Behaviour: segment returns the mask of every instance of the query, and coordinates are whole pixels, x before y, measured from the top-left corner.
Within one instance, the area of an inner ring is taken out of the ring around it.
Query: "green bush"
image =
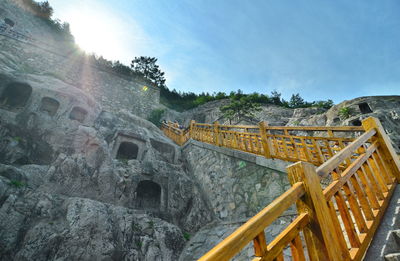
[[[25,186],[25,183],[22,182],[17,180],[11,180],[9,184],[17,188],[21,188],[21,187]]]
[[[165,110],[163,109],[156,109],[152,111],[147,119],[147,120],[151,122],[157,126],[160,127],[161,125],[161,120],[163,113],[164,115]]]
[[[183,236],[187,242],[188,241],[189,241],[191,237],[191,235],[189,233],[185,232],[184,231]]]
[[[344,119],[346,119],[350,117],[351,113],[351,108],[347,107],[344,107],[340,108],[339,112],[339,116]]]

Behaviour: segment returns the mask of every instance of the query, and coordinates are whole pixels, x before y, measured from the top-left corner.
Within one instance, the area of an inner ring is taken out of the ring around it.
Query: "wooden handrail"
[[[390,142],[379,121],[374,118],[369,118],[363,121],[364,134],[359,137],[316,169],[311,163],[299,162],[287,167],[289,179],[292,187],[198,260],[206,261],[228,260],[235,256],[250,242],[254,242],[255,260],[283,260],[283,250],[290,244],[291,253],[294,260],[305,260],[305,252],[311,261],[332,260],[336,261],[349,260],[362,260],[386,209],[392,194],[400,178],[400,162]],[[265,228],[278,218],[281,213],[293,203],[297,205],[298,216],[274,239],[268,245],[264,233]],[[332,181],[323,191],[320,183],[320,176],[332,176]],[[306,246],[307,252],[303,251]]]
[[[343,137],[336,137],[335,132],[350,132],[357,133],[365,130],[361,127],[350,126],[346,127],[341,126],[337,127],[312,127],[306,126],[302,127],[280,126],[270,126],[266,123],[261,123],[257,126],[253,125],[220,125],[217,121],[213,124],[201,123],[197,123],[192,120],[188,129],[181,129],[177,123],[163,123],[161,127],[165,134],[173,140],[179,145],[185,144],[190,138],[217,146],[221,146],[246,152],[264,156],[267,158],[275,158],[295,162],[300,160],[309,162],[315,165],[319,166],[334,155],[338,151],[344,148],[348,143],[352,142],[355,138]],[[326,132],[325,136],[310,136],[310,131],[321,132]],[[298,131],[306,131],[308,135],[300,135]],[[292,135],[290,131],[296,131]]]
[[[249,243],[269,225],[274,221],[287,209],[299,199],[305,192],[303,184],[300,182],[295,184],[287,191],[276,199],[269,205],[248,221],[200,259],[199,261],[211,260],[218,261],[228,260],[235,256],[239,251]]]

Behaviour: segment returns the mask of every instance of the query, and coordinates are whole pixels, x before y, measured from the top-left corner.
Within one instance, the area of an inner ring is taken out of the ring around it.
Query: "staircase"
[[[200,261],[213,261],[230,260],[253,241],[254,253],[254,260],[285,260],[284,251],[290,249],[292,259],[317,261],[334,260],[377,260],[399,260],[400,226],[385,226],[386,222],[390,222],[390,210],[383,218],[387,208],[396,210],[392,216],[397,217],[399,208],[395,206],[399,197],[396,186],[400,179],[400,162],[379,120],[372,117],[364,120],[361,127],[269,127],[265,122],[257,126],[238,126],[201,124],[192,122],[189,129],[176,131],[174,126],[164,125],[163,130],[166,135],[182,144],[189,138],[216,145],[265,156],[267,158],[276,158],[296,162],[287,168],[288,176],[292,187],[203,256]],[[293,204],[297,205],[297,217],[276,237],[268,242],[265,236],[265,229]],[[345,138],[333,132],[350,132],[359,137]],[[325,187],[320,184],[323,178],[328,178],[329,182]],[[323,132],[322,136],[314,135]]]

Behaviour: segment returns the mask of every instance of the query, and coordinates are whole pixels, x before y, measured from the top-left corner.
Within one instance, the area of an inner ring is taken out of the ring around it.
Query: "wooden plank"
[[[304,186],[301,182],[297,182],[291,188],[276,199],[265,208],[249,220],[202,257],[199,259],[200,261],[211,260],[219,261],[228,260],[233,257],[259,234],[269,225],[279,217],[281,213],[291,206],[293,204],[305,193]]]
[[[357,126],[336,126],[322,127],[298,126],[268,126],[269,131],[270,130],[285,130],[312,131],[329,131],[327,130],[335,131],[339,131],[348,132],[346,131],[355,132],[363,132],[365,129],[361,127]]]
[[[371,130],[365,133],[346,147],[346,148],[342,150],[333,157],[331,158],[320,166],[317,170],[317,174],[321,177],[326,177],[329,173],[343,162],[347,158],[348,158],[361,146],[370,138],[377,132],[373,129],[371,129]]]

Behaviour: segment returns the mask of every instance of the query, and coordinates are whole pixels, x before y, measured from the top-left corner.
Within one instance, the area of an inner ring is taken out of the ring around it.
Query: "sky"
[[[69,23],[77,44],[86,51],[93,52],[112,60],[119,60],[128,65],[135,56],[149,56],[158,58],[158,64],[165,73],[168,88],[188,92],[228,92],[240,89],[246,93],[257,92],[267,94],[274,90],[280,91],[286,100],[294,93],[298,93],[308,101],[332,99],[335,103],[361,96],[378,95],[400,95],[400,0],[366,0],[337,0],[333,1],[319,0],[141,0],[48,0],[54,10],[54,17]]]

